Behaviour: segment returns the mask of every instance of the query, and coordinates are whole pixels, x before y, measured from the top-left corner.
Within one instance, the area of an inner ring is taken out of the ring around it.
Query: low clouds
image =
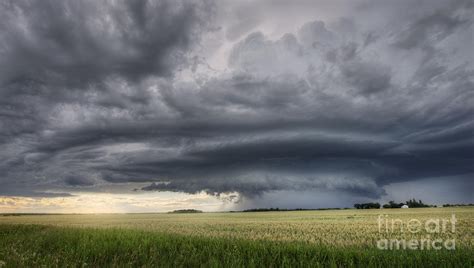
[[[403,13],[404,20],[395,19],[397,10],[407,8],[408,3],[400,3],[391,7],[361,3],[327,22],[311,16],[307,21],[280,35],[266,32],[264,18],[245,24],[219,17],[222,6],[206,1],[187,2],[165,1],[101,2],[75,1],[35,3],[12,1],[2,3],[1,59],[0,118],[0,194],[31,195],[36,192],[71,192],[128,183],[139,185],[143,191],[157,190],[196,193],[203,191],[213,195],[236,192],[246,197],[258,199],[275,192],[324,191],[377,199],[385,195],[384,187],[391,184],[440,177],[457,176],[467,181],[472,179],[474,143],[473,137],[474,65],[467,41],[472,43],[473,19],[466,15],[474,9],[470,1],[420,3],[420,11]],[[221,50],[207,51],[203,44],[220,36],[227,36]],[[226,57],[226,68],[216,69],[207,60],[213,57]],[[366,16],[375,10],[383,14],[383,18]],[[249,6],[230,5],[240,12]]]

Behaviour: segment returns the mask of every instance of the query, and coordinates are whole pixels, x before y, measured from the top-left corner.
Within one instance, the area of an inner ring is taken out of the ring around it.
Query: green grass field
[[[158,214],[43,215],[0,216],[0,265],[6,267],[40,266],[52,267],[162,266],[193,267],[197,266],[234,267],[339,267],[474,267],[474,207],[458,208],[395,209],[375,210],[345,210],[241,213]],[[449,219],[454,213],[457,220],[455,232],[428,233],[424,230],[415,234],[399,230],[388,233],[379,233],[378,218],[380,214],[388,214],[387,218],[405,221],[412,219],[423,221],[431,219]],[[377,241],[384,238],[419,239],[429,237],[433,239],[455,239],[456,250],[424,250],[381,250],[377,248]]]

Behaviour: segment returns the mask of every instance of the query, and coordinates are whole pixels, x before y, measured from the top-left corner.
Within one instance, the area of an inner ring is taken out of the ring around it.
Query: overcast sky
[[[404,200],[412,197],[434,203],[474,202],[474,80],[474,1],[387,1],[184,1],[0,0],[0,211],[118,212],[165,211],[176,208],[199,208],[210,211],[256,207],[350,207],[354,202]]]

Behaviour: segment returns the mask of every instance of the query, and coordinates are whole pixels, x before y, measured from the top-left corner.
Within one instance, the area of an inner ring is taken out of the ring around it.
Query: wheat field
[[[95,267],[112,266],[228,266],[241,267],[320,266],[324,267],[331,266],[415,266],[472,267],[474,263],[474,207],[440,208],[357,210],[352,209],[342,210],[271,212],[170,214],[99,214],[77,215],[5,215],[0,218],[0,264],[9,267],[42,265],[51,266],[91,266]],[[377,248],[377,241],[384,239],[426,239],[455,240],[455,249],[425,250],[400,249],[384,250]],[[422,222],[451,219],[454,214],[456,219],[455,230],[449,229],[433,233],[421,228],[416,234],[400,227],[412,219]],[[390,224],[392,219],[396,221],[394,227]]]

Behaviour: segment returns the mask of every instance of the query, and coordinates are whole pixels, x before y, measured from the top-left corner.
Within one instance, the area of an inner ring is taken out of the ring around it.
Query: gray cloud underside
[[[211,2],[171,1],[40,1],[2,1],[0,15],[0,172],[1,194],[33,195],[35,189],[61,190],[127,182],[149,182],[142,190],[164,190],[194,193],[203,190],[213,194],[236,192],[251,196],[271,191],[321,189],[335,190],[375,198],[384,194],[382,186],[392,183],[438,177],[460,176],[470,181],[474,173],[474,90],[472,1],[419,2],[417,10],[399,13],[414,3],[403,2],[386,6],[360,3],[354,10],[354,17],[345,17],[333,22],[314,20],[300,26],[298,30],[275,39],[256,30],[239,39],[241,34],[258,25],[258,20],[233,24],[226,28],[225,22],[213,19],[219,8]],[[205,63],[196,63],[202,38],[221,32],[234,44],[228,57],[228,70],[198,74],[196,68],[207,68]],[[372,20],[366,15],[375,11],[386,15]],[[182,79],[183,72],[194,79]]]

